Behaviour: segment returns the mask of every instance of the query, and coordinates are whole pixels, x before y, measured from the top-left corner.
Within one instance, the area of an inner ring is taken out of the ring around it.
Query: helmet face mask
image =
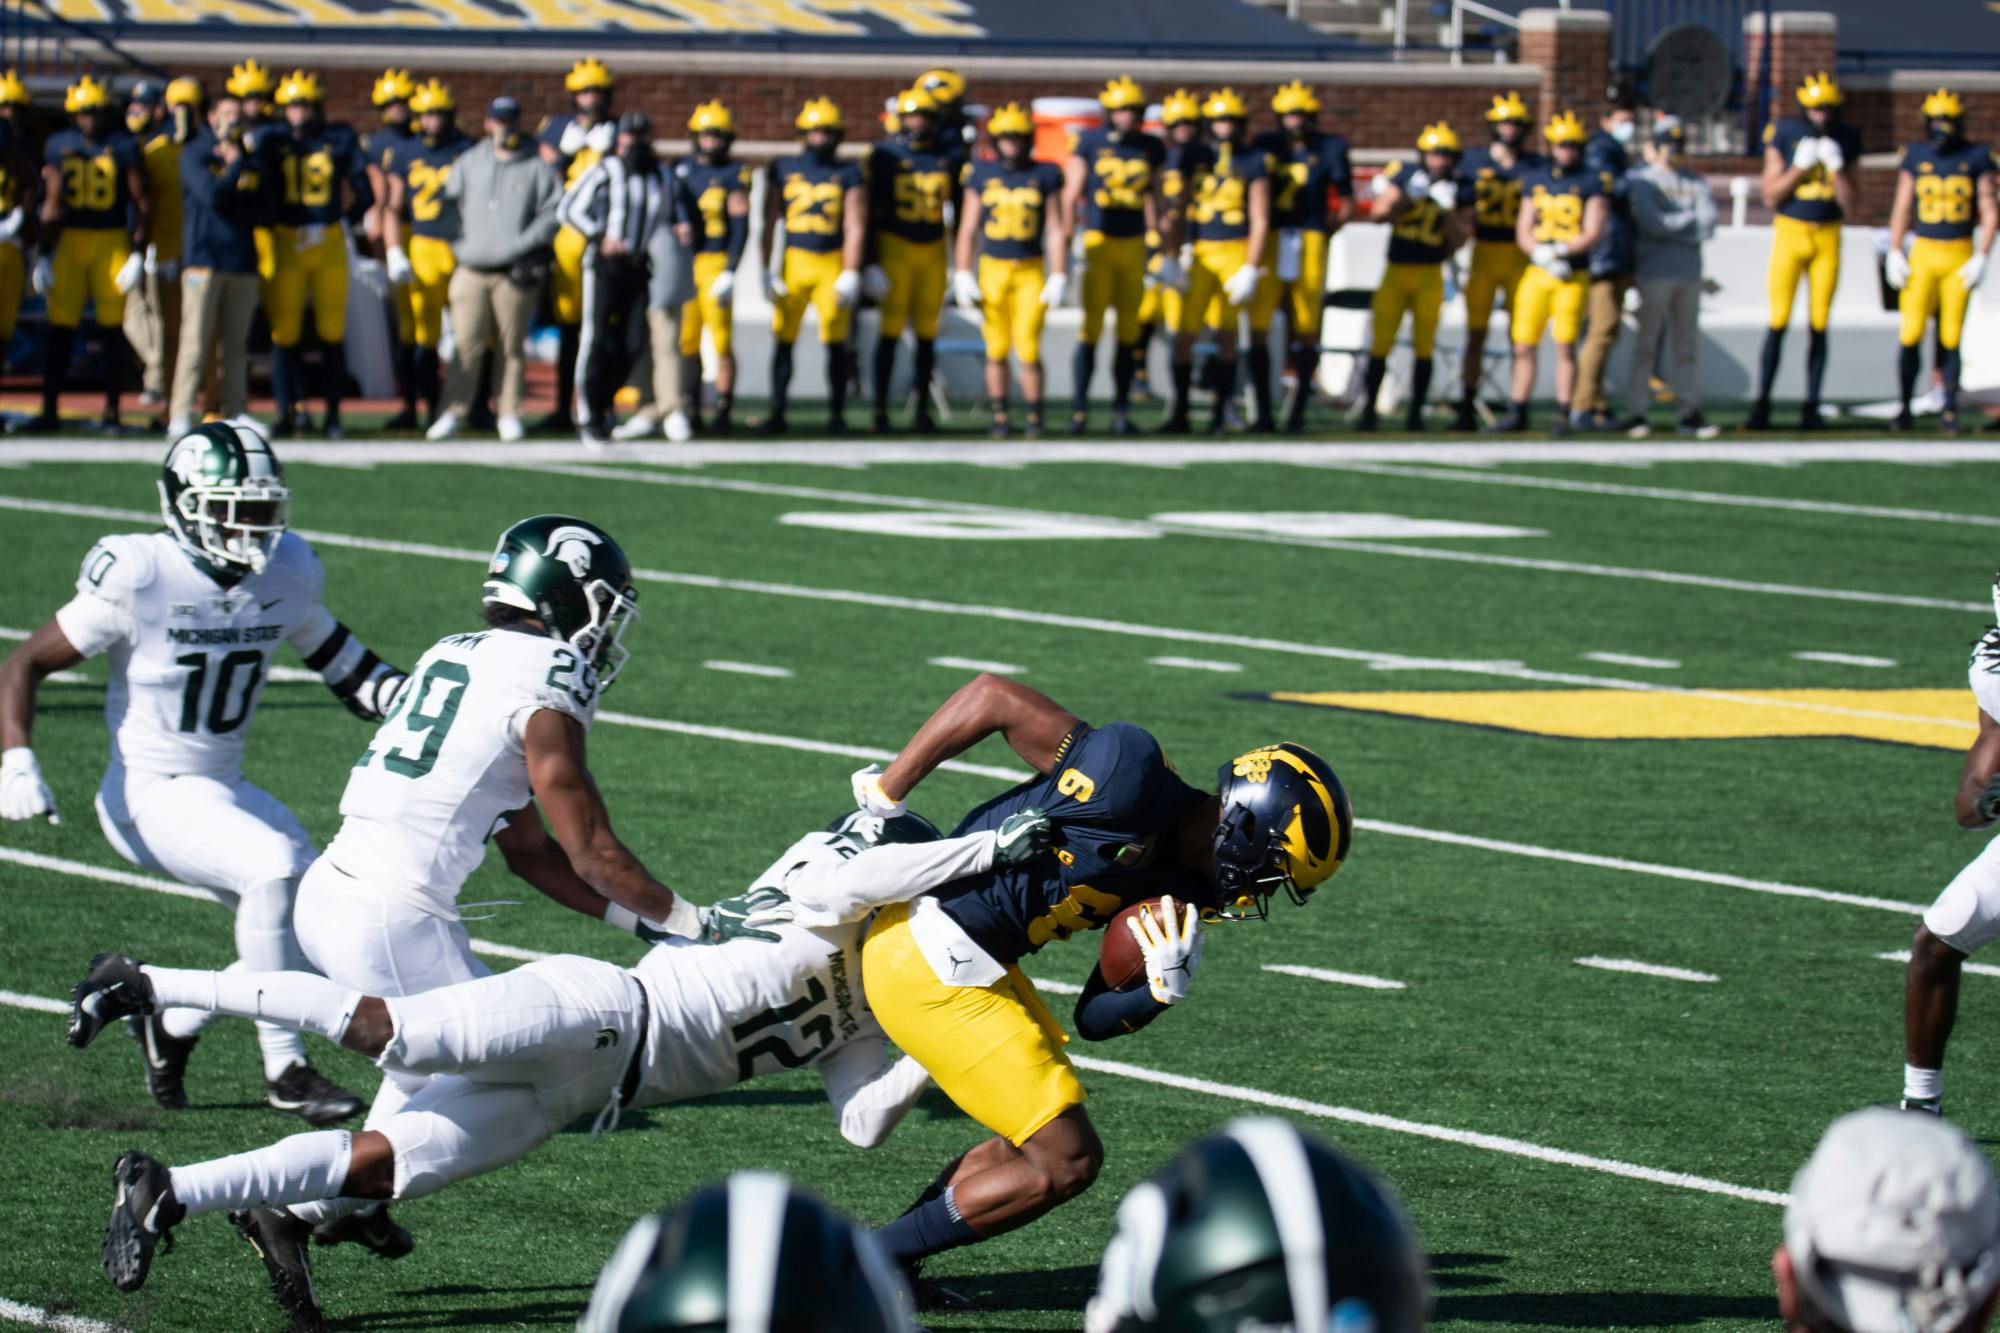
[[[208,423],[178,440],[168,451],[158,483],[163,519],[181,546],[192,556],[227,572],[260,573],[266,568],[288,523],[290,492],[268,444],[256,433],[225,422]]]
[[[1344,788],[1331,766],[1303,745],[1281,743],[1248,752],[1218,769],[1219,813],[1211,845],[1214,878],[1220,907],[1215,915],[1222,920],[1265,920],[1271,895],[1281,888],[1296,906],[1304,906],[1317,887],[1340,868],[1352,838],[1352,811]]]

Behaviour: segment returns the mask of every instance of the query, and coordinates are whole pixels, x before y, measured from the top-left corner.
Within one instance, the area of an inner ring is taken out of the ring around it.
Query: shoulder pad
[[[102,537],[86,554],[79,569],[76,585],[78,591],[95,595],[115,605],[129,608],[136,594],[152,584],[157,574],[156,534],[119,534]],[[172,538],[163,538],[171,545]]]
[[[265,578],[280,578],[300,584],[315,600],[319,599],[324,583],[324,568],[317,554],[308,541],[294,532],[288,531],[280,535],[271,560],[264,574]]]

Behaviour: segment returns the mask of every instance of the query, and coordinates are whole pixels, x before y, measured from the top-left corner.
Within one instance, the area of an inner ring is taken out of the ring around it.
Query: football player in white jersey
[[[111,755],[94,801],[101,826],[114,849],[128,861],[209,891],[234,910],[238,966],[257,971],[303,967],[291,926],[295,889],[316,854],[306,829],[280,801],[243,778],[243,751],[272,657],[281,642],[291,644],[353,713],[378,722],[405,679],[322,607],[323,570],[310,544],[286,529],[290,493],[269,443],[249,427],[219,421],[204,425],[170,445],[158,484],[165,531],[104,537],[85,556],[75,596],[0,665],[0,818],[57,820],[56,804],[29,743],[39,681],[90,656],[108,655],[107,718]],[[297,1033],[268,1023],[258,1027],[270,1105],[320,1125],[358,1114],[363,1102],[313,1070]],[[178,1110],[189,1105],[182,1079],[197,1036],[212,1015],[173,1009],[131,1025],[142,1049],[148,1089],[160,1106]]]
[[[334,1197],[411,1199],[518,1160],[575,1117],[599,1109],[597,1129],[615,1124],[621,1110],[712,1095],[761,1074],[810,1066],[820,1072],[844,1137],[861,1148],[877,1146],[921,1094],[929,1077],[913,1059],[887,1062],[885,1038],[868,1008],[860,974],[863,920],[816,928],[790,920],[792,891],[815,901],[872,901],[918,892],[1038,855],[1049,847],[1049,823],[1041,811],[1022,811],[999,828],[947,839],[919,815],[883,820],[857,813],[792,844],[742,896],[707,908],[701,939],[667,938],[630,969],[582,956],[558,955],[500,974],[407,997],[365,994],[312,973],[258,976],[153,967],[119,955],[100,955],[74,993],[69,1039],[81,1047],[114,1017],[182,1002],[279,1020],[323,1035],[375,1060],[385,1071],[428,1079],[395,1113],[358,1132],[302,1133],[248,1153],[174,1169],[134,1150],[114,1167],[115,1202],[102,1253],[108,1275],[122,1291],[141,1286],[158,1240],[187,1216],[226,1209],[264,1257],[278,1298],[297,1323],[317,1327],[300,1208]]]

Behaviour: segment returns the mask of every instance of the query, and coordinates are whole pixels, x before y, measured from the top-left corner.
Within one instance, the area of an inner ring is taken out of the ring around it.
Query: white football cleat
[[[664,424],[664,435],[667,440],[674,443],[684,443],[691,440],[693,433],[691,424],[685,412],[676,410],[667,415]]]
[[[643,439],[652,435],[660,429],[659,418],[651,410],[641,410],[624,422],[615,427],[610,433],[611,439],[622,442]]]
[[[193,428],[191,421],[185,417],[181,417],[171,420],[168,424],[166,430],[166,437],[169,443],[173,443],[191,432]]]
[[[501,441],[509,443],[518,442],[525,438],[526,431],[523,423],[518,416],[500,416],[497,421],[497,432]]]
[[[432,441],[450,440],[458,435],[461,423],[459,414],[452,410],[446,410],[432,423],[425,433],[425,439]]]

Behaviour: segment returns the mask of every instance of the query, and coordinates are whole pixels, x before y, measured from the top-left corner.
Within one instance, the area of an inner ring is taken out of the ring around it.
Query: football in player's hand
[[[1144,908],[1150,908],[1157,920],[1162,914],[1162,899],[1154,896],[1121,910],[1105,928],[1100,950],[1099,969],[1106,984],[1115,990],[1123,991],[1148,984],[1144,955],[1128,924]]]

